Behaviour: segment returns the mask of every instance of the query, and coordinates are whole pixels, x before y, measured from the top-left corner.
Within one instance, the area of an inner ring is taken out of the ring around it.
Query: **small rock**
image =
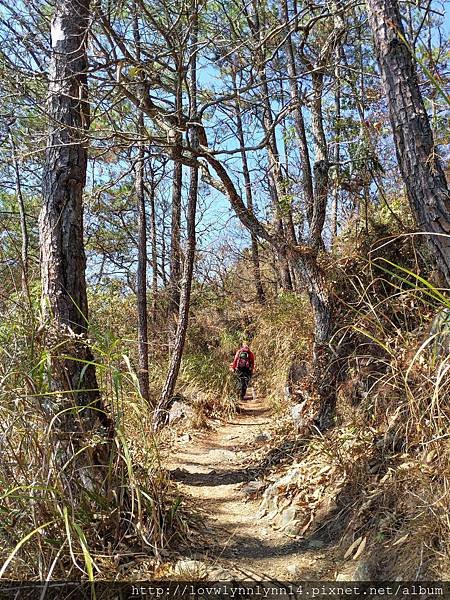
[[[191,440],[192,439],[189,433],[184,433],[186,434],[181,435],[179,439],[179,441],[183,442],[187,442]]]
[[[267,514],[267,517],[268,521],[274,521],[274,520],[277,516],[279,514],[279,510],[276,508]]]
[[[306,405],[306,400],[302,402],[293,406],[290,411],[291,417],[296,427],[300,427],[303,425],[304,417],[304,413]]]
[[[289,524],[285,527],[283,529],[283,533],[287,535],[288,536],[299,536],[301,528],[301,524],[298,520],[294,520]]]
[[[255,437],[254,442],[257,443],[264,443],[270,440],[272,438],[271,437],[270,433],[266,432],[262,432]]]
[[[181,560],[176,563],[174,567],[174,574],[184,578],[188,580],[191,579],[201,579],[205,578],[208,574],[208,570],[206,566],[203,562],[196,560],[186,559],[188,560]]]
[[[175,401],[172,405],[169,411],[169,415],[168,420],[169,425],[173,424],[180,420],[184,418],[189,418],[193,417],[193,409],[188,405],[184,402],[179,401]]]
[[[295,578],[299,577],[301,574],[301,570],[297,564],[293,563],[294,564],[289,564],[286,569],[287,569],[288,573],[294,577]]]
[[[360,560],[355,563],[350,564],[343,569],[336,577],[336,581],[369,581],[372,579],[371,574],[371,570],[368,565],[364,560]]]
[[[297,510],[296,506],[290,506],[283,510],[282,513],[282,520],[283,524],[285,524],[289,523],[296,518]]]
[[[253,496],[255,495],[265,487],[265,483],[262,481],[254,480],[256,481],[251,481],[245,484],[241,487],[241,491],[244,495],[249,496]]]
[[[284,489],[291,485],[296,484],[299,478],[300,474],[300,469],[297,467],[295,467],[290,470],[282,477],[273,483],[271,487],[275,492],[275,495],[277,495],[279,489],[282,488]]]
[[[284,528],[291,525],[296,519],[297,514],[297,510],[295,506],[290,506],[282,512],[281,519],[281,527]]]
[[[321,540],[317,539],[308,541],[308,548],[314,549],[318,549],[322,548],[325,544],[325,542]]]
[[[294,467],[282,477],[265,489],[260,509],[264,514],[269,514],[268,519],[271,520],[279,511],[279,501],[285,496],[284,492],[292,485],[296,484],[298,480],[300,471],[298,468]]]

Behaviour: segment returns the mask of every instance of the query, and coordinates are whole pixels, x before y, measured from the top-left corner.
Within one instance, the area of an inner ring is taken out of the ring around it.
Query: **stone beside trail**
[[[255,455],[270,451],[271,431],[274,427],[269,406],[265,400],[256,398],[252,395],[241,404],[239,413],[229,422],[219,424],[216,430],[190,432],[190,436],[181,436],[168,452],[164,462],[173,481],[177,481],[183,494],[201,514],[201,527],[192,546],[185,551],[173,570],[176,576],[203,579],[221,579],[270,581],[335,579],[336,570],[329,544],[319,539],[302,539],[272,527],[270,520],[261,516],[260,505],[260,496],[265,484]]]

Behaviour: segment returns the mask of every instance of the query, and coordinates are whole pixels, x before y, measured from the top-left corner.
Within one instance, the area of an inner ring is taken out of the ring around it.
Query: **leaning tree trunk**
[[[85,273],[86,262],[83,240],[83,203],[82,198],[87,166],[86,131],[89,126],[89,111],[87,97],[87,57],[86,50],[89,19],[89,0],[57,0],[51,28],[52,56],[50,65],[48,111],[50,126],[43,176],[43,205],[39,220],[42,278],[42,304],[43,318],[47,321],[48,341],[55,348],[52,362],[51,389],[56,393],[46,404],[54,412],[76,405],[86,407],[75,416],[74,410],[61,413],[56,423],[60,430],[73,432],[74,436],[67,449],[71,453],[77,446],[76,439],[82,430],[93,427],[98,417],[105,425],[109,423],[102,411],[92,354],[87,344],[88,312]]]
[[[448,283],[450,282],[450,200],[448,187],[440,161],[435,149],[432,132],[418,83],[412,56],[406,43],[397,0],[367,0],[367,6],[383,83],[388,99],[389,110],[399,166],[406,186],[410,204],[418,225],[422,231],[430,233],[429,242],[439,269]]]
[[[199,165],[195,163],[190,168],[190,181],[186,221],[187,237],[178,316],[178,321],[173,350],[166,380],[160,399],[154,413],[153,424],[154,429],[158,430],[164,423],[168,407],[173,396],[181,364],[188,325],[193,274],[194,268],[196,245],[196,221],[199,175]],[[197,49],[198,27],[198,10],[197,1],[193,0],[192,7],[191,66],[190,72],[191,76],[190,87],[190,119],[193,123],[198,121],[197,108]],[[199,142],[198,128],[194,125],[190,132],[190,144],[194,151],[198,150]]]
[[[154,414],[154,429],[156,430],[164,423],[166,412],[174,393],[175,387],[179,372],[184,349],[189,317],[190,301],[195,254],[196,240],[195,224],[198,186],[198,167],[194,166],[191,168],[189,193],[187,215],[187,245],[183,271],[177,329],[167,377],[159,402]]]

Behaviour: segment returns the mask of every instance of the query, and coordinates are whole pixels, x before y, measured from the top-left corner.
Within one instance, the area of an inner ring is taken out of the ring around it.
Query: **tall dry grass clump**
[[[338,540],[339,573],[342,579],[427,580],[447,579],[450,573],[450,303],[448,292],[430,280],[426,248],[411,236],[395,237],[381,222],[356,249],[354,237],[341,239],[325,265],[334,291],[332,298],[336,328],[330,344],[331,363],[325,376],[332,374],[336,397],[336,413],[329,429],[321,433],[313,427],[302,429],[289,417],[289,406],[301,400],[311,403],[306,383],[302,392],[287,403],[283,389],[289,381],[289,364],[308,363],[312,337],[309,307],[303,298],[283,297],[258,312],[255,320],[253,345],[261,371],[258,382],[261,392],[273,397],[283,413],[283,434],[298,450],[289,457],[289,490],[281,494],[278,507],[296,507],[296,519],[291,531],[329,542]]]
[[[450,385],[450,302],[447,290],[441,289],[408,266],[404,266],[374,252],[370,259],[357,259],[337,269],[336,279],[341,285],[341,325],[332,342],[335,352],[335,360],[340,377],[337,404],[337,426],[350,432],[346,447],[347,464],[359,465],[358,474],[349,479],[347,492],[354,506],[349,517],[343,541],[344,548],[361,536],[366,537],[365,557],[375,574],[390,579],[445,578],[450,572]],[[352,454],[351,431],[356,436],[362,429],[370,433],[363,457],[356,461]]]
[[[106,405],[114,426],[112,431],[84,431],[77,441],[75,453],[67,456],[67,438],[57,429],[58,413],[49,414],[49,406],[59,399],[49,389],[53,356],[57,356],[58,348],[46,347],[41,341],[42,331],[35,326],[29,307],[23,307],[18,297],[4,304],[0,332],[0,514],[0,576],[18,580],[35,579],[104,579],[127,578],[131,564],[145,579],[151,576],[162,550],[183,533],[184,521],[179,511],[180,502],[159,465],[158,450],[150,433],[149,410],[135,390],[135,376],[119,339],[106,335],[95,342],[98,375]],[[78,418],[80,407],[71,409],[73,421]],[[98,474],[88,481],[82,471]]]

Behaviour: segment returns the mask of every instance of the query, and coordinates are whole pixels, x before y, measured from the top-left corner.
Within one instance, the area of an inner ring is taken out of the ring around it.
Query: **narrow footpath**
[[[189,441],[179,441],[171,449],[164,463],[170,472],[171,479],[178,482],[184,495],[201,516],[201,528],[193,544],[183,558],[186,565],[186,575],[215,579],[273,581],[325,579],[333,576],[334,566],[329,552],[318,544],[289,536],[272,528],[270,522],[259,514],[258,486],[261,473],[259,457],[270,451],[271,410],[265,400],[256,398],[251,388],[233,421],[223,423],[214,431],[192,432]]]

